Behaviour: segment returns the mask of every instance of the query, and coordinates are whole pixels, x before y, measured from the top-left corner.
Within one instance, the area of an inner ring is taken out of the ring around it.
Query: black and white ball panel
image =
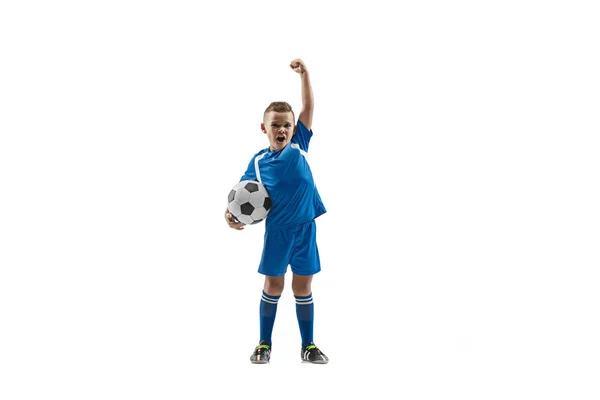
[[[271,199],[265,186],[259,182],[255,181],[241,181],[233,187],[228,196],[228,211],[239,221],[247,225],[259,223],[266,218],[272,205]]]

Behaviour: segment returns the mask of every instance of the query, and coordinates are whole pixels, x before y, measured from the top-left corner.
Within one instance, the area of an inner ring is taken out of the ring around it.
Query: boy
[[[259,310],[260,322],[260,341],[250,358],[251,363],[268,363],[270,359],[272,333],[278,301],[284,288],[284,277],[289,264],[293,273],[292,288],[296,301],[296,312],[302,340],[301,357],[303,361],[321,364],[327,363],[328,359],[313,342],[314,307],[311,288],[312,276],[320,271],[320,261],[316,241],[315,219],[326,211],[314,183],[311,171],[306,159],[310,139],[312,135],[313,95],[308,71],[301,59],[291,61],[290,67],[300,75],[302,87],[302,109],[295,125],[295,117],[290,105],[284,102],[272,102],[265,111],[260,129],[268,136],[269,147],[258,152],[249,163],[247,171],[240,180],[254,180],[264,183],[274,203],[265,221],[264,247],[258,272],[266,276]],[[242,231],[244,224],[235,221],[226,209],[225,216],[228,226]]]

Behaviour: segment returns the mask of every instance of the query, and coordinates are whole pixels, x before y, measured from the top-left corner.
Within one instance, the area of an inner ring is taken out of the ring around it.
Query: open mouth
[[[285,136],[281,135],[277,136],[276,140],[280,143],[283,143],[285,140]]]

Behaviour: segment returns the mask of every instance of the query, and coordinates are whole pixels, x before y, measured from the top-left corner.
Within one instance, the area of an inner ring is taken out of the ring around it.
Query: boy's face
[[[295,131],[295,126],[292,112],[279,112],[271,111],[265,115],[265,120],[261,125],[261,129],[268,137],[270,145],[270,150],[282,150],[290,141]]]

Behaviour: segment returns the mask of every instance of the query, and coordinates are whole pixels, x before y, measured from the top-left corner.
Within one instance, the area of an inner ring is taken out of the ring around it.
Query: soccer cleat
[[[312,342],[305,347],[301,349],[301,357],[303,361],[309,362],[317,364],[327,364],[329,360],[327,356]]]
[[[250,358],[250,362],[257,364],[264,364],[269,363],[270,359],[271,346],[265,343],[267,341],[261,341],[254,351]]]

